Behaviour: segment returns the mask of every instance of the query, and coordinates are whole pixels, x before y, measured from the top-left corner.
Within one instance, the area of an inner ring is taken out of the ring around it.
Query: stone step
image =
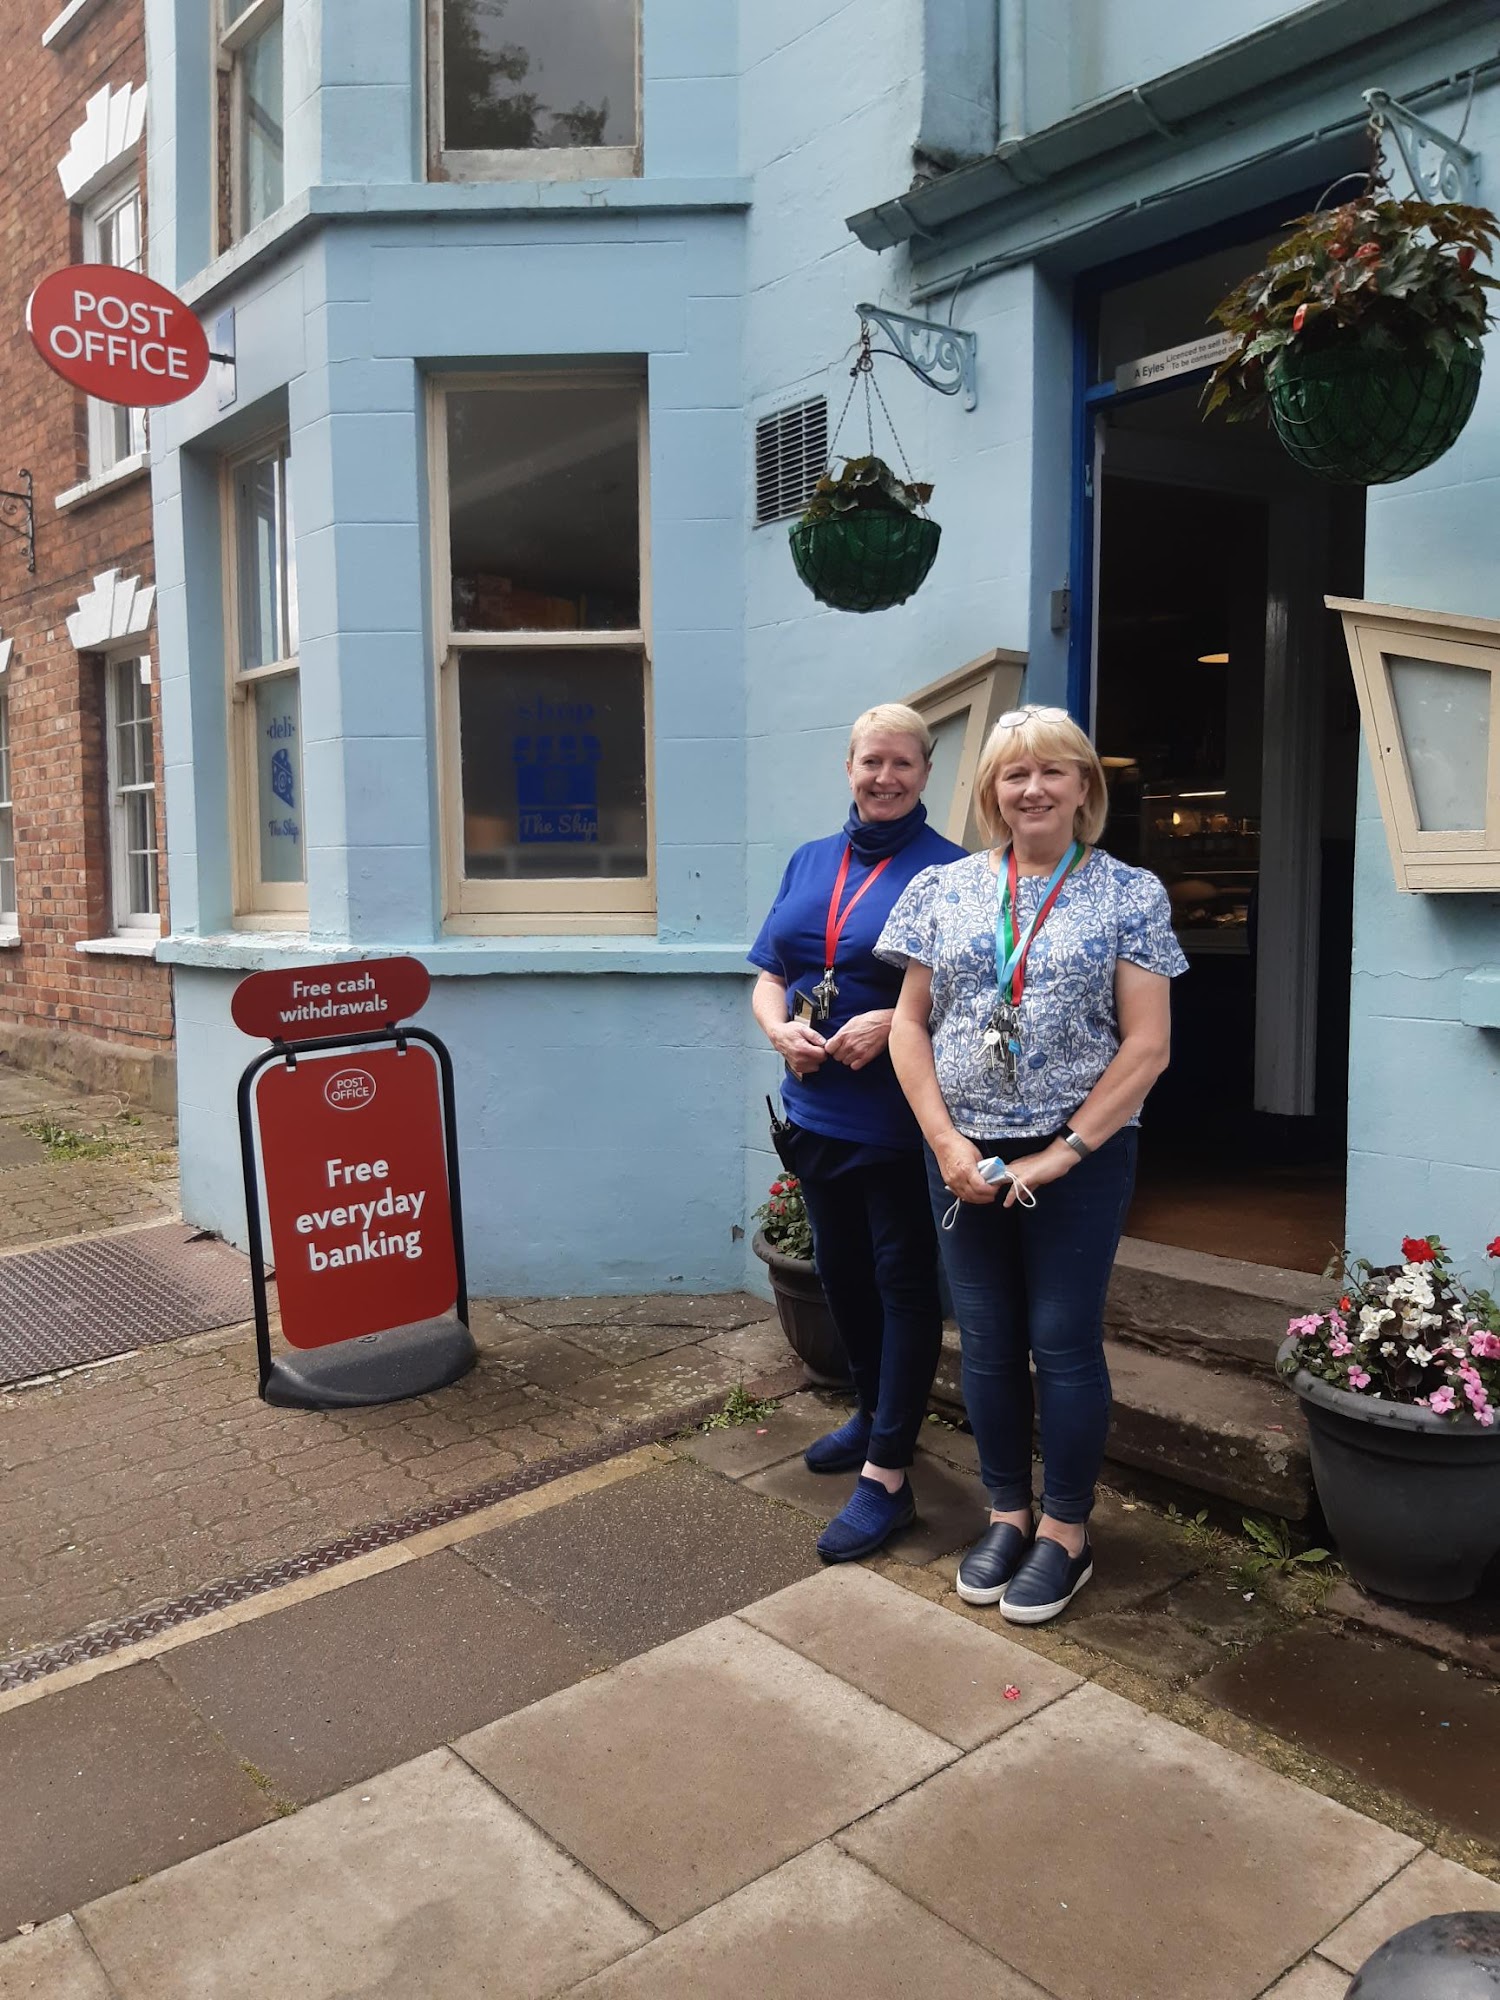
[[[1301,1523],[1310,1512],[1312,1492],[1306,1428],[1295,1396],[1278,1384],[1236,1367],[1216,1367],[1194,1358],[1155,1352],[1111,1337],[1104,1343],[1115,1396],[1107,1457],[1113,1468],[1145,1475],[1167,1487]],[[944,1331],[944,1348],[934,1389],[936,1403],[963,1411],[958,1333],[951,1323]]]
[[[1327,1307],[1334,1293],[1331,1281],[1314,1275],[1127,1238],[1120,1243],[1106,1304],[1106,1331],[1118,1340],[1160,1354],[1185,1358],[1274,1380],[1274,1359],[1290,1317]]]

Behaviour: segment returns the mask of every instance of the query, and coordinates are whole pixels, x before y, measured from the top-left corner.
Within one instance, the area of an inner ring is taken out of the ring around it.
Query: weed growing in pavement
[[[1292,1547],[1288,1525],[1282,1520],[1267,1520],[1249,1515],[1243,1519],[1242,1526],[1255,1551],[1237,1564],[1233,1573],[1235,1582],[1247,1588],[1253,1587],[1269,1575],[1288,1578],[1301,1577],[1331,1562],[1331,1552],[1326,1548],[1314,1547],[1298,1551]]]
[[[705,1431],[763,1423],[774,1414],[777,1406],[774,1401],[755,1399],[740,1382],[732,1388],[722,1409],[705,1420],[701,1427]]]
[[[122,1149],[122,1142],[106,1136],[90,1136],[66,1126],[48,1116],[43,1116],[23,1122],[20,1128],[25,1134],[38,1140],[54,1161],[108,1158]]]
[[[1200,1509],[1196,1514],[1189,1516],[1181,1512],[1174,1503],[1168,1503],[1167,1518],[1179,1531],[1189,1547],[1207,1553],[1218,1553],[1224,1546],[1226,1538],[1221,1531],[1212,1526],[1206,1509]]]

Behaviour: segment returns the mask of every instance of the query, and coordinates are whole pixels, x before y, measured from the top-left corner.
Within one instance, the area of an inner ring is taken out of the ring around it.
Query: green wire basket
[[[1433,463],[1453,446],[1471,415],[1479,385],[1482,357],[1476,350],[1459,346],[1448,361],[1424,349],[1392,354],[1330,351],[1299,356],[1294,349],[1285,349],[1269,370],[1268,384],[1272,421],[1283,446],[1299,465],[1322,480],[1367,487],[1404,479]]]
[[[941,533],[939,524],[921,515],[861,509],[832,518],[794,524],[790,534],[791,555],[800,578],[816,598],[834,608],[861,614],[891,607],[906,601],[926,579],[936,557]]]

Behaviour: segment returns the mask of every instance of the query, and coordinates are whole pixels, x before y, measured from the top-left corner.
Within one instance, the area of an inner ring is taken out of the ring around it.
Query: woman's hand
[[[824,1045],[828,1056],[854,1070],[860,1070],[884,1051],[888,1044],[895,1009],[870,1011],[854,1016],[841,1027]]]
[[[999,1184],[1005,1188],[1004,1205],[1008,1208],[1014,1206],[1019,1198],[1017,1183],[1034,1193],[1039,1189],[1064,1177],[1078,1162],[1078,1155],[1059,1139],[1036,1154],[1008,1160],[1007,1165],[1012,1176],[1011,1182]]]
[[[768,1039],[789,1068],[799,1079],[820,1068],[831,1048],[822,1036],[803,1021],[787,1020],[775,1024],[767,1030]]]
[[[945,1185],[950,1192],[964,1201],[980,1204],[994,1203],[999,1191],[998,1187],[984,1180],[976,1170],[982,1156],[978,1146],[954,1130],[932,1148]]]

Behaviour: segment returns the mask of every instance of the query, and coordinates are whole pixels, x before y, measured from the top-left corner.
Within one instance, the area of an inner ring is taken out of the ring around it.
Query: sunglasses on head
[[[1015,728],[1031,720],[1039,720],[1052,722],[1070,720],[1069,711],[1060,707],[1031,704],[1004,713],[998,717],[996,727]]]

